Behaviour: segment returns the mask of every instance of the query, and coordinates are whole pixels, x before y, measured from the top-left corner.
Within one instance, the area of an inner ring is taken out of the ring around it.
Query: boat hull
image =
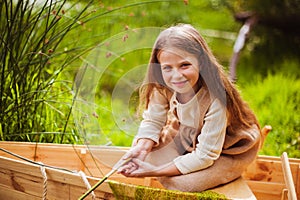
[[[97,183],[106,174],[110,171],[112,167],[124,154],[128,148],[124,147],[108,147],[77,145],[50,144],[17,142],[0,142],[0,148],[40,164],[30,163],[5,152],[0,150],[0,194],[3,199],[41,199],[46,192],[47,199],[77,199],[88,190],[84,182],[85,177],[91,186]],[[223,194],[232,199],[236,197],[243,196],[249,199],[256,199],[273,200],[286,198],[287,192],[282,167],[282,162],[279,157],[263,156],[258,156],[256,160],[251,164],[240,179],[230,184],[212,190]],[[133,186],[142,186],[163,189],[163,186],[158,182],[156,178],[127,178],[118,174],[114,174],[108,179]],[[300,159],[289,159],[290,167],[298,198],[300,189]],[[94,191],[97,199],[116,199],[109,184],[109,180],[102,184]],[[45,169],[47,178],[45,182],[45,177],[41,171]]]

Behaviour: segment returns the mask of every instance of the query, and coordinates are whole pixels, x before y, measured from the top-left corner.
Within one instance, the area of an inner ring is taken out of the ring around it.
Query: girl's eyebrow
[[[191,63],[189,60],[183,59],[184,60],[180,60],[177,64],[182,64]],[[172,65],[169,63],[164,63],[160,62],[160,65],[163,66],[168,65]]]
[[[170,64],[166,63],[160,63],[161,66],[170,66]]]

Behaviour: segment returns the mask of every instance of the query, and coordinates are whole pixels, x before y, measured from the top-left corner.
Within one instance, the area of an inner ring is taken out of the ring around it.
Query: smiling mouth
[[[185,85],[188,81],[186,79],[185,81],[173,82],[172,83],[173,85],[177,87],[181,87]]]

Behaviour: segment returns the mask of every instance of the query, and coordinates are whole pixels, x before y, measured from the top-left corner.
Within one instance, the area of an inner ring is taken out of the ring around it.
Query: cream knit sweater
[[[155,141],[158,146],[161,131],[167,120],[167,115],[168,111],[172,113],[176,110],[178,119],[180,123],[181,141],[189,146],[193,144],[193,137],[198,129],[201,109],[198,100],[204,90],[200,90],[189,102],[182,104],[176,100],[176,93],[171,97],[170,101],[162,94],[155,90],[151,99],[147,110],[144,112],[142,121],[136,138],[147,138]],[[178,169],[183,175],[191,172],[200,170],[211,166],[216,159],[220,156],[223,147],[226,131],[227,120],[226,115],[226,109],[216,98],[211,104],[204,118],[203,126],[201,132],[197,138],[197,144],[195,149],[189,153],[180,156],[174,159],[174,162]],[[187,149],[182,149],[182,154],[185,150]]]

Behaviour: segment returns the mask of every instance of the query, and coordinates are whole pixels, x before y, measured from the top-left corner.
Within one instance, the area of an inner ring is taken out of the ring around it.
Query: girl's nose
[[[173,78],[179,78],[183,77],[183,75],[179,70],[175,69],[173,74]]]

